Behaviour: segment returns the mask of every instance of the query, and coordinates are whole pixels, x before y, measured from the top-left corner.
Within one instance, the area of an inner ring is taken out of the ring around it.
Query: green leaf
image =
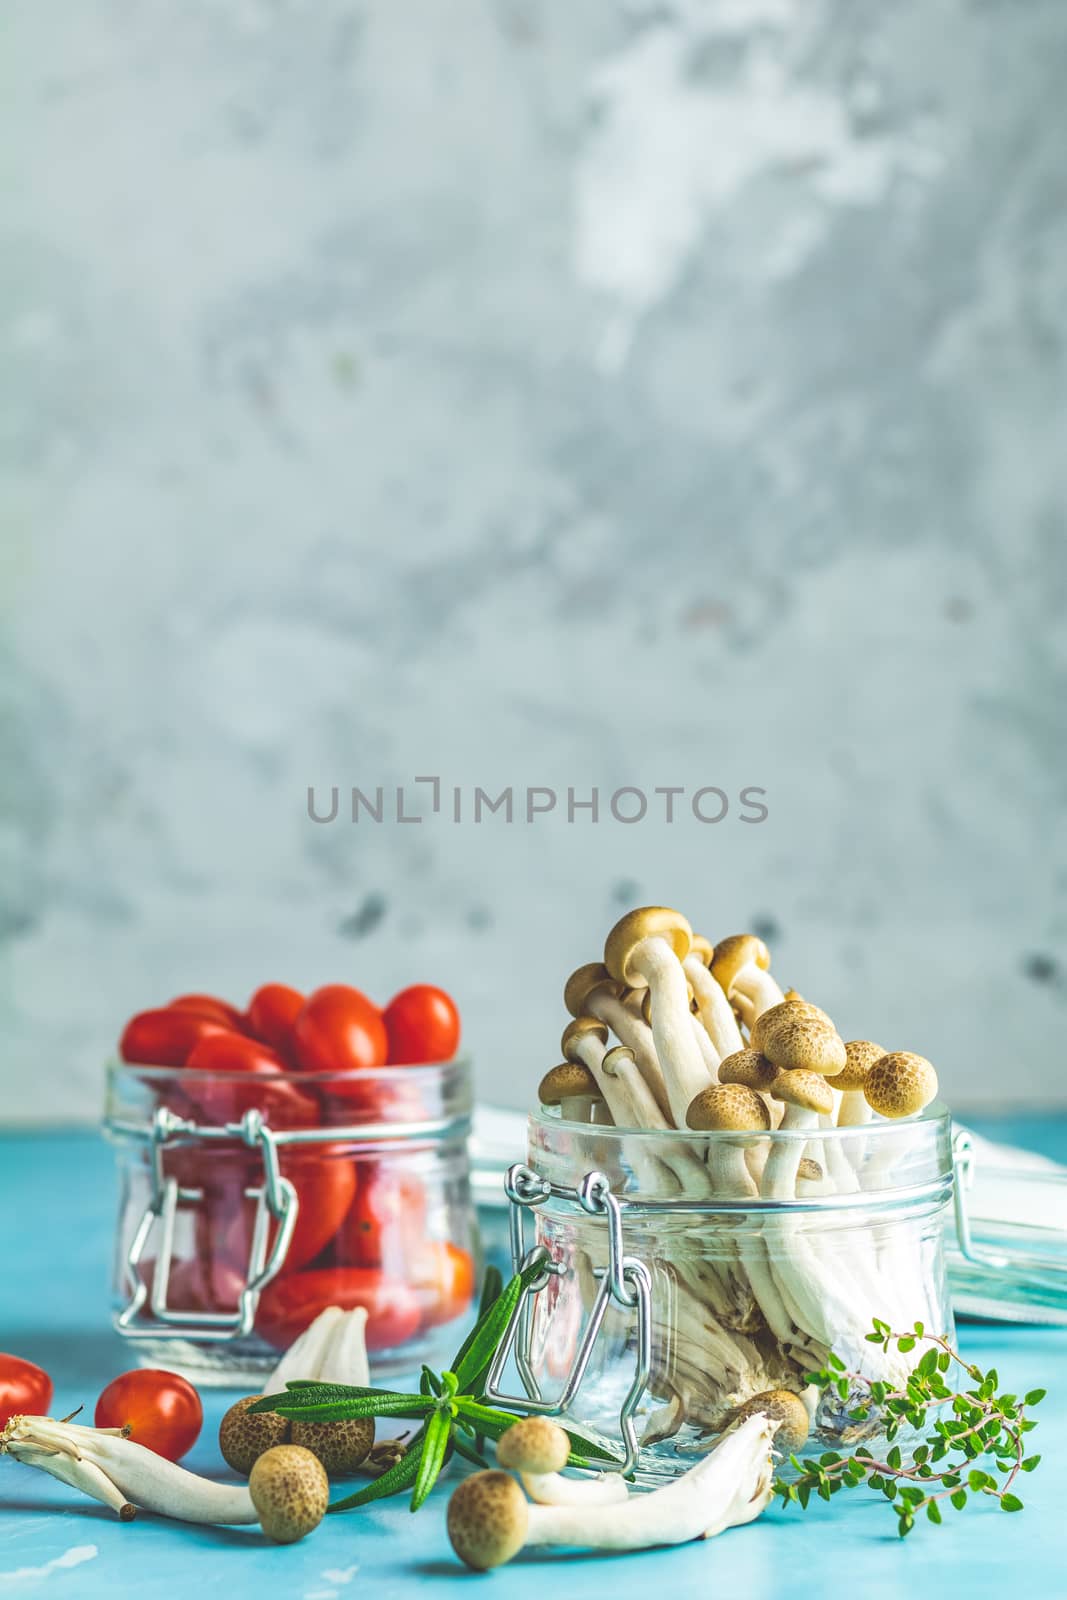
[[[426,1395],[440,1396],[442,1392],[442,1383],[439,1377],[427,1366],[423,1364],[421,1369],[420,1392]]]
[[[927,1518],[931,1523],[938,1524],[942,1524],[942,1517],[939,1506],[936,1501],[932,1500],[927,1503],[926,1512]]]
[[[398,1493],[410,1486],[414,1481],[420,1466],[420,1451],[415,1447],[422,1436],[420,1432],[404,1456],[376,1480],[347,1498],[327,1507],[330,1513],[352,1509]]]
[[[503,1288],[503,1278],[499,1268],[491,1264],[484,1273],[477,1316],[477,1320],[481,1321],[494,1302],[498,1299]]]
[[[908,1352],[915,1348],[916,1341],[914,1337],[910,1335],[905,1335],[898,1339],[898,1350],[904,1353]]]
[[[544,1262],[536,1262],[528,1269],[515,1275],[478,1321],[454,1360],[453,1367],[460,1391],[468,1392],[490,1366],[525,1290],[544,1270]]]
[[[416,1396],[393,1396],[383,1395],[360,1400],[330,1402],[326,1403],[283,1405],[276,1408],[278,1415],[310,1422],[329,1422],[369,1416],[386,1416],[416,1420],[426,1416],[435,1409],[436,1401],[430,1397]]]
[[[452,1428],[452,1419],[447,1411],[436,1410],[428,1419],[425,1429],[418,1470],[413,1489],[410,1507],[412,1514],[419,1509],[429,1494],[441,1471]]]
[[[1024,1403],[1029,1406],[1037,1405],[1045,1398],[1047,1391],[1042,1388],[1035,1388],[1027,1393],[1024,1398]]]
[[[961,1487],[954,1492],[950,1498],[950,1502],[955,1509],[962,1510],[965,1506],[967,1502],[967,1491]]]
[[[1018,1497],[1011,1493],[1005,1493],[1000,1498],[1000,1504],[1002,1509],[1007,1512],[1016,1512],[1023,1510],[1023,1503]]]
[[[1041,1461],[1041,1457],[1039,1453],[1023,1460],[1020,1465],[1022,1471],[1027,1472],[1033,1471]]]
[[[888,1452],[886,1459],[889,1466],[895,1470],[901,1469],[902,1461],[902,1454],[899,1446],[894,1445],[892,1449]]]

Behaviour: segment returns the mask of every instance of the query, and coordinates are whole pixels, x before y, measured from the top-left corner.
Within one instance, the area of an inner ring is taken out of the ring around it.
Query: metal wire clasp
[[[620,1408],[620,1429],[626,1456],[618,1470],[630,1474],[637,1465],[639,1450],[634,1414],[647,1386],[651,1370],[652,1280],[647,1266],[637,1258],[624,1254],[623,1202],[611,1192],[608,1176],[598,1171],[587,1172],[577,1187],[555,1185],[522,1164],[515,1164],[506,1175],[505,1190],[511,1204],[509,1220],[514,1270],[526,1270],[542,1260],[544,1271],[524,1291],[490,1369],[484,1390],[487,1399],[525,1413],[558,1416],[564,1414],[579,1392],[610,1301],[624,1310],[636,1311],[637,1328],[634,1377]],[[608,1231],[608,1265],[600,1280],[580,1346],[557,1400],[545,1401],[531,1366],[532,1298],[546,1287],[552,1275],[561,1276],[567,1267],[551,1259],[543,1245],[525,1246],[525,1213],[551,1197],[576,1204],[589,1215],[605,1217]],[[500,1386],[504,1370],[512,1354],[526,1392],[522,1395],[507,1394]]]
[[[257,1109],[249,1109],[240,1121],[211,1131],[216,1135],[240,1141],[259,1151],[263,1166],[263,1184],[245,1189],[245,1196],[256,1201],[249,1260],[235,1313],[192,1312],[170,1309],[167,1300],[173,1253],[175,1225],[179,1205],[194,1206],[204,1201],[204,1190],[180,1186],[176,1178],[166,1173],[163,1156],[168,1141],[200,1135],[205,1131],[163,1106],[155,1111],[148,1133],[151,1194],[124,1257],[122,1270],[131,1297],[114,1321],[119,1332],[129,1339],[235,1340],[252,1332],[260,1292],[279,1273],[288,1252],[299,1209],[296,1188],[280,1171],[277,1137]],[[138,1268],[158,1224],[159,1239],[150,1291]],[[271,1218],[279,1225],[268,1253]],[[151,1316],[142,1315],[147,1301]]]

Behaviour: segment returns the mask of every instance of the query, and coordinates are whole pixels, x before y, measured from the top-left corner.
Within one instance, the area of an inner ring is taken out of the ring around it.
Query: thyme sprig
[[[496,1440],[520,1415],[486,1403],[485,1387],[492,1364],[524,1291],[543,1273],[542,1262],[536,1262],[504,1284],[495,1267],[486,1272],[477,1320],[447,1369],[437,1374],[424,1365],[417,1394],[367,1387],[298,1381],[288,1383],[285,1396],[267,1396],[250,1408],[251,1413],[270,1412],[305,1422],[324,1423],[366,1416],[410,1419],[421,1424],[405,1449],[372,1483],[328,1507],[331,1513],[351,1509],[411,1489],[410,1510],[419,1510],[453,1452],[480,1469],[491,1466],[485,1455],[485,1440]],[[568,1465],[596,1470],[619,1459],[597,1442],[567,1428],[572,1447]]]
[[[926,1332],[920,1321],[908,1332],[898,1333],[878,1318],[865,1338],[888,1351],[892,1343],[904,1354],[923,1341],[927,1347],[901,1389],[848,1370],[840,1358],[831,1353],[824,1369],[809,1375],[809,1381],[847,1403],[859,1390],[863,1398],[847,1416],[858,1425],[873,1417],[881,1420],[889,1448],[882,1459],[861,1448],[847,1455],[830,1451],[814,1459],[789,1458],[797,1477],[792,1482],[780,1478],[774,1486],[785,1506],[795,1502],[806,1509],[813,1494],[828,1502],[836,1492],[864,1485],[882,1494],[895,1511],[899,1536],[910,1534],[921,1515],[934,1525],[942,1522],[942,1507],[962,1511],[971,1496],[992,1498],[1004,1512],[1020,1512],[1024,1504],[1013,1490],[1020,1474],[1034,1471],[1042,1458],[1025,1453],[1024,1437],[1038,1424],[1026,1413],[1044,1398],[1045,1389],[1032,1389],[1021,1400],[1013,1393],[999,1393],[999,1374],[966,1361],[943,1336]],[[903,1427],[924,1435],[907,1458],[894,1440]],[[946,1380],[951,1375],[969,1380],[971,1387],[956,1388]],[[992,1471],[976,1464],[985,1458]]]

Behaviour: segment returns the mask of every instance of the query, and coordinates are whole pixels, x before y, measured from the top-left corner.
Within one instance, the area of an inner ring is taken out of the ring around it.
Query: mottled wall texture
[[[0,98],[0,464],[0,1117],[9,1122],[96,1117],[105,1058],[126,1012],[186,988],[213,988],[241,1000],[260,979],[351,980],[384,997],[410,978],[439,980],[461,996],[483,1092],[519,1106],[557,1055],[561,980],[632,902],[678,902],[706,932],[763,931],[782,977],[833,1011],[843,1031],[929,1054],[956,1104],[1064,1101],[1067,988],[1064,725],[1067,262],[1067,8],[1050,0],[686,0],[567,6],[521,0],[16,0],[3,7]],[[384,788],[382,822],[348,820],[350,787]],[[514,790],[515,813],[472,815],[475,787]],[[650,797],[643,821],[617,821],[609,798],[626,786]],[[720,787],[731,804],[719,823],[694,817],[692,794]],[[557,807],[525,821],[527,787],[556,790]],[[765,789],[766,821],[742,821],[741,789]],[[323,804],[341,788],[336,822],[308,819],[308,785]],[[598,788],[601,816],[566,808]],[[668,824],[662,787],[684,789]]]

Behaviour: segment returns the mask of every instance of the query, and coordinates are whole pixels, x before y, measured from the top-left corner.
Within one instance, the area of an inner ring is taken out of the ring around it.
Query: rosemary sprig
[[[477,1320],[447,1369],[438,1374],[423,1365],[418,1393],[402,1393],[394,1390],[303,1381],[289,1382],[285,1396],[267,1396],[249,1409],[253,1412],[271,1412],[308,1422],[324,1423],[358,1417],[400,1417],[421,1423],[403,1454],[370,1484],[330,1506],[331,1513],[354,1508],[411,1489],[410,1510],[419,1510],[453,1451],[477,1467],[490,1466],[484,1452],[485,1439],[497,1440],[518,1415],[485,1403],[485,1383],[495,1357],[524,1291],[544,1270],[539,1261],[513,1277],[505,1287],[496,1269],[486,1271]],[[594,1470],[608,1463],[618,1464],[618,1458],[600,1444],[568,1428],[572,1449],[568,1465]]]
[[[895,1512],[899,1536],[910,1534],[921,1515],[932,1524],[941,1524],[943,1507],[962,1511],[971,1495],[991,1498],[1007,1513],[1024,1509],[1013,1487],[1020,1474],[1035,1470],[1041,1456],[1025,1454],[1024,1438],[1037,1424],[1026,1412],[1044,1399],[1044,1389],[1030,1390],[1021,1401],[1014,1393],[1000,1393],[998,1373],[967,1362],[942,1336],[927,1334],[921,1321],[908,1333],[894,1333],[888,1324],[876,1318],[866,1340],[907,1353],[923,1340],[928,1345],[901,1390],[847,1370],[841,1359],[831,1353],[825,1368],[808,1376],[810,1382],[848,1402],[860,1390],[861,1402],[847,1415],[857,1423],[881,1418],[890,1447],[882,1459],[861,1448],[848,1455],[828,1451],[816,1459],[789,1458],[797,1477],[791,1482],[781,1479],[774,1485],[784,1504],[797,1503],[805,1510],[813,1493],[827,1502],[837,1492],[864,1484],[883,1495]],[[906,1458],[894,1440],[903,1426],[925,1435]],[[945,1378],[959,1367],[972,1387],[954,1388]],[[976,1465],[985,1457],[993,1470]]]

